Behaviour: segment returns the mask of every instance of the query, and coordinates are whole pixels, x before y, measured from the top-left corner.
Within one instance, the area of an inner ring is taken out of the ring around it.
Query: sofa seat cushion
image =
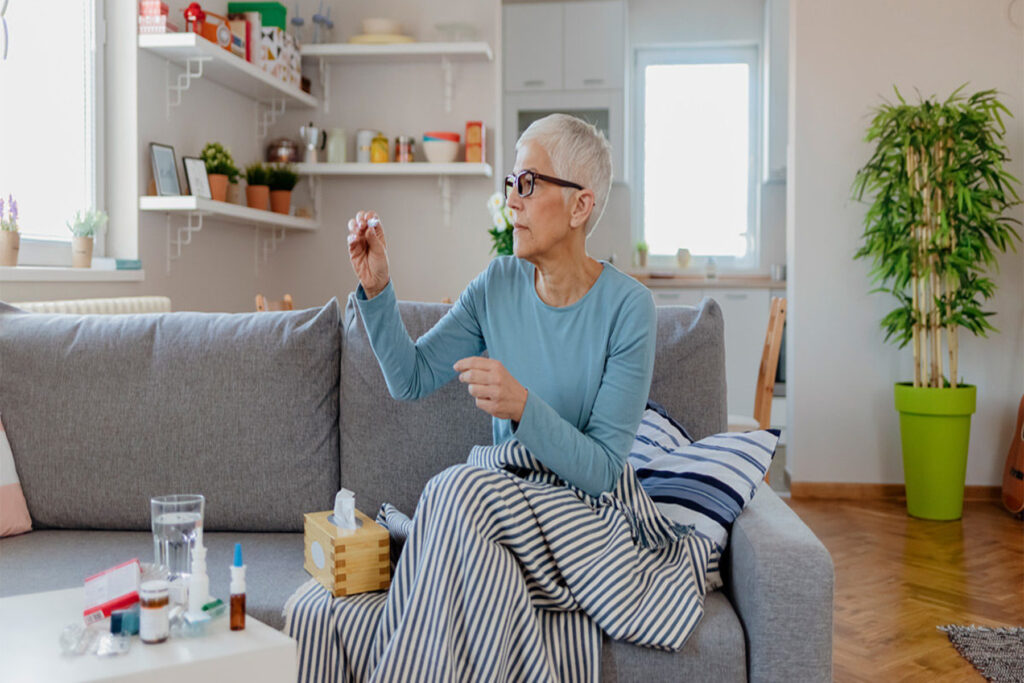
[[[319,308],[285,312],[230,314],[192,313],[110,315],[24,314],[0,303],[0,407],[34,528],[149,530],[151,496],[198,492],[206,496],[204,528],[209,531],[301,531],[305,512],[329,508],[339,485],[338,386],[341,333],[336,299]]]
[[[0,597],[82,586],[85,577],[134,557],[149,563],[153,558],[153,538],[150,532],[43,530],[0,540]],[[235,542],[241,542],[246,566],[246,612],[278,630],[283,627],[282,609],[286,600],[309,576],[303,568],[303,536],[299,533],[237,533],[209,532],[204,534],[204,541],[208,548],[207,565],[211,595],[227,602],[229,595],[230,566]]]
[[[601,680],[606,683],[650,683],[654,681],[722,681],[747,681],[744,632],[737,615],[727,597],[721,591],[707,595],[704,617],[680,652],[668,652],[639,647],[619,641],[613,641],[604,635],[602,649]]]

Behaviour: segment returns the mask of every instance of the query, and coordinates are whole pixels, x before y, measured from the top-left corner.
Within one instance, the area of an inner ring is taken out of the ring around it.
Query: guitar
[[[1022,397],[1018,413],[1016,428],[1007,458],[1002,487],[1002,500],[1005,507],[1013,514],[1017,516],[1024,516],[1024,397]]]

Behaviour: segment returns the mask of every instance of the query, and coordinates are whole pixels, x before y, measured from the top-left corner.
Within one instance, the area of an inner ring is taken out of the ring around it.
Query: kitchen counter
[[[784,289],[786,285],[786,280],[773,280],[769,277],[764,275],[721,275],[714,279],[707,279],[702,275],[686,275],[667,271],[661,272],[654,270],[626,270],[627,273],[649,288],[694,288],[703,289],[707,288],[778,289]]]

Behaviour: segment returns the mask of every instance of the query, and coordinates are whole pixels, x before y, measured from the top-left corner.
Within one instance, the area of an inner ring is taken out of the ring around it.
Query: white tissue
[[[334,518],[334,522],[339,528],[350,529],[357,529],[355,517],[355,504],[354,493],[347,489],[343,488],[336,494],[333,514]]]

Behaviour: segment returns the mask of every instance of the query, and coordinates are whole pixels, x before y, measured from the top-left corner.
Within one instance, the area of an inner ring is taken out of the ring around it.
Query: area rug
[[[951,642],[960,654],[966,659],[989,681],[996,683],[1024,683],[1024,628],[991,628],[972,626],[949,625],[937,627],[940,630],[946,632]]]

